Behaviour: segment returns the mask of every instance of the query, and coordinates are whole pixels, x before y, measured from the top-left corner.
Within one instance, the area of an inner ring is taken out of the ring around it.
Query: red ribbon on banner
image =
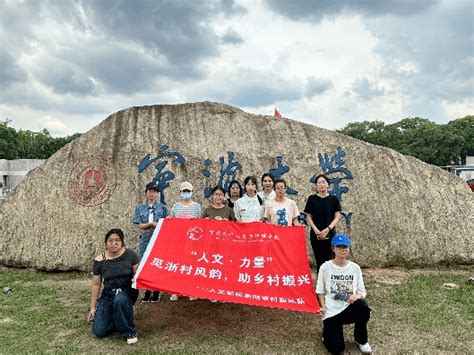
[[[156,290],[193,297],[260,306],[316,313],[320,310],[316,298],[307,257],[304,226],[285,227],[264,223],[244,223],[206,219],[190,219],[166,218],[159,221],[154,233],[138,269],[134,284],[134,288]]]

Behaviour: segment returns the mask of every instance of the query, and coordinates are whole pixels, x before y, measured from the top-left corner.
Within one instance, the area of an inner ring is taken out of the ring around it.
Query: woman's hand
[[[356,301],[362,298],[361,297],[359,294],[352,294],[349,298],[349,303],[352,304]]]
[[[325,308],[324,306],[320,306],[320,309],[318,313],[319,315],[323,316],[325,312]]]
[[[322,230],[318,236],[319,240],[320,238],[321,240],[326,238],[329,233],[329,229],[327,228],[326,228]]]
[[[95,312],[96,314],[96,309],[94,308],[95,309],[90,309],[87,316],[87,321],[90,322],[94,320]]]

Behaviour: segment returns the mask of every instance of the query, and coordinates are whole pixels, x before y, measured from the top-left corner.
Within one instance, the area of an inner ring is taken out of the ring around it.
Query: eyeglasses
[[[345,245],[335,245],[336,248],[349,248],[349,246]]]

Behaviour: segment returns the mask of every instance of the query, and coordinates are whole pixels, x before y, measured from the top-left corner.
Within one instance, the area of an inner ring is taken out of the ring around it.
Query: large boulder
[[[258,177],[269,171],[286,179],[300,210],[303,211],[307,197],[314,192],[314,184],[309,181],[316,173],[327,172],[335,183],[333,192],[340,196],[345,217],[337,229],[350,234],[354,243],[354,259],[363,266],[410,265],[431,265],[443,263],[472,263],[474,196],[463,181],[443,170],[389,149],[369,144],[338,133],[289,119],[250,114],[228,105],[205,102],[192,104],[133,107],[114,113],[98,125],[57,152],[41,166],[30,172],[5,202],[0,205],[0,262],[7,265],[53,270],[89,269],[93,257],[103,246],[104,234],[112,227],[120,227],[126,232],[128,246],[136,247],[139,230],[130,223],[136,205],[144,201],[144,185],[153,180],[164,190],[163,198],[169,208],[178,198],[178,184],[187,179],[195,185],[194,199],[206,206],[208,188],[219,182],[224,184],[235,175],[240,180],[253,173]]]

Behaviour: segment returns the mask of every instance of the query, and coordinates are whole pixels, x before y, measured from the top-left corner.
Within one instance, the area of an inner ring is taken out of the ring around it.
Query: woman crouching
[[[88,315],[88,321],[93,321],[92,330],[96,337],[101,338],[108,336],[115,330],[119,332],[122,337],[126,339],[128,344],[133,344],[138,341],[133,314],[133,306],[138,296],[138,290],[131,288],[133,276],[137,269],[139,262],[139,258],[135,251],[125,248],[123,231],[119,229],[112,229],[105,235],[105,251],[96,257],[93,263],[93,268],[91,282],[91,292],[90,309]],[[97,301],[102,281],[105,283],[97,305]]]
[[[317,281],[316,291],[323,315],[323,342],[329,352],[333,354],[338,354],[344,351],[345,347],[343,333],[343,324],[349,324],[354,323],[354,338],[362,353],[368,353],[373,352],[368,342],[367,326],[370,316],[370,309],[364,300],[366,292],[360,267],[355,263],[348,260],[349,248],[351,244],[348,236],[342,234],[334,235],[331,243],[334,254],[334,258],[324,263],[319,270]]]

